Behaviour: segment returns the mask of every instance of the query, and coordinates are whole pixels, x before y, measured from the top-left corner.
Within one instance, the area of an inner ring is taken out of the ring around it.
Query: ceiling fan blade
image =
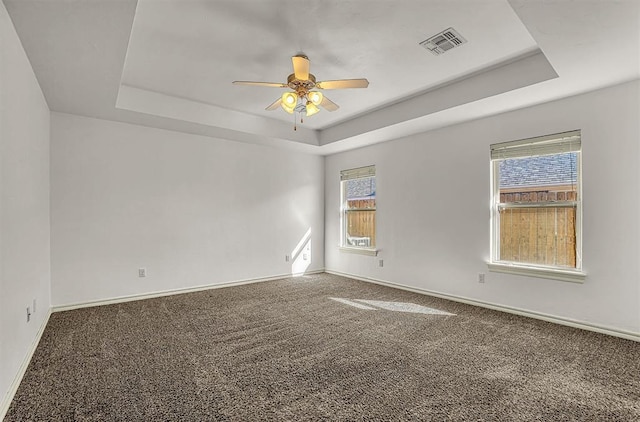
[[[279,98],[267,107],[266,106],[265,110],[271,111],[276,109],[280,107],[282,102],[282,98]]]
[[[339,107],[338,105],[330,100],[325,96],[323,96],[323,98],[320,104],[320,106],[324,108],[328,111],[333,112],[331,111],[336,111]]]
[[[287,84],[281,83],[266,82],[246,81],[233,81],[233,84],[240,85],[259,86],[272,87],[283,88],[288,86]]]
[[[293,56],[292,59],[294,74],[296,79],[303,81],[309,80],[309,69],[310,65],[309,60],[306,56],[299,55],[297,56]]]
[[[316,88],[323,89],[335,89],[358,88],[367,88],[369,84],[368,80],[364,78],[360,79],[348,79],[325,81],[321,81],[316,83]]]

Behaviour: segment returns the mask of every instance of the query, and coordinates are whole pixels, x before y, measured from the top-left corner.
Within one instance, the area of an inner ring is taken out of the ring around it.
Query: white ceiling
[[[327,1],[194,1],[182,2],[139,0],[130,39],[122,80],[123,84],[270,118],[292,122],[291,116],[279,110],[269,112],[264,109],[282,94],[283,89],[247,87],[231,85],[232,80],[285,82],[292,69],[291,56],[302,50],[311,60],[311,72],[320,80],[367,77],[372,85],[368,90],[324,91],[326,95],[341,105],[340,112],[325,112],[307,119],[307,127],[321,129],[377,107],[383,106],[447,81],[536,49],[536,44],[506,1],[489,2],[477,13],[463,13],[450,2],[415,1],[406,3],[411,7],[398,7],[394,1],[361,2]],[[450,26],[456,28],[471,44],[436,58],[418,43]]]
[[[229,0],[225,1],[161,0],[4,0],[51,110],[127,122],[226,139],[285,147],[315,153],[328,154],[580,93],[640,77],[640,1],[492,0],[414,0],[410,1],[324,0]],[[311,59],[311,71],[320,80],[367,77],[370,82],[369,88],[324,91],[341,108],[331,114],[324,110],[308,119],[293,132],[293,117],[282,110],[267,111],[263,109],[281,95],[284,89],[231,85],[232,80],[284,82],[291,71],[291,56],[303,51]],[[440,56],[434,56],[417,43],[449,27],[455,28],[469,42]]]

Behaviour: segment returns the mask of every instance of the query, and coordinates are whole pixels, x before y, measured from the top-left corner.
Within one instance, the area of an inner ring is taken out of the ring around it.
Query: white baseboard
[[[38,345],[52,312],[49,308],[46,316],[41,324],[35,337],[22,363],[0,405],[0,421],[2,421],[9,409],[11,403],[24,376],[35,351]]]
[[[72,304],[58,305],[52,307],[52,312],[59,312],[83,308],[135,301],[172,295],[188,293],[214,289],[230,287],[263,282],[304,275],[323,273],[325,269],[317,269],[319,270],[308,271],[303,274],[283,274],[260,278],[238,280],[214,284],[204,285],[186,288],[175,289],[125,296],[97,300]]]
[[[269,281],[298,276],[323,273],[324,269],[313,270],[300,274],[284,274],[261,278],[238,280],[229,282],[178,289],[168,290],[150,293],[119,297],[80,303],[56,306],[50,308],[32,344],[6,394],[0,404],[0,421],[3,420],[22,380],[47,324],[52,313],[75,309],[98,306],[140,300],[171,295],[201,291]]]
[[[324,272],[336,275],[395,288],[463,303],[541,320],[609,335],[635,341],[640,342],[640,333],[622,330],[537,312],[472,299],[409,286],[397,283],[330,270],[318,269],[304,274],[316,274]],[[262,278],[248,279],[181,289],[176,289],[144,294],[133,295],[81,303],[57,306],[50,309],[42,323],[32,344],[0,406],[0,422],[4,418],[7,412],[41,338],[52,312],[57,312],[88,307],[119,303],[178,294],[257,283],[291,277],[290,273]]]
[[[401,284],[373,278],[359,276],[332,270],[324,270],[327,273],[377,284],[421,294],[437,297],[471,305],[523,316],[572,327],[600,333],[638,342],[640,342],[640,333],[594,324],[586,322],[528,310],[473,299],[409,286]]]

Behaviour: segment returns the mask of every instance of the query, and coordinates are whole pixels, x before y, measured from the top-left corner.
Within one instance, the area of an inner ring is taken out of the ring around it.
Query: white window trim
[[[358,254],[373,256],[377,256],[379,250],[374,248],[355,247],[353,246],[339,246],[339,251],[344,252]]]
[[[504,273],[518,275],[557,280],[578,283],[582,283],[585,281],[587,274],[581,270],[561,269],[553,267],[541,267],[521,265],[510,262],[501,262],[487,262],[488,269],[492,272]]]
[[[498,260],[499,246],[498,213],[501,206],[499,202],[499,181],[497,177],[500,158],[494,156],[494,145],[492,145],[492,158],[490,164],[490,175],[492,196],[491,201],[491,222],[490,253],[491,259],[487,264],[489,271],[572,282],[583,283],[587,275],[582,269],[582,149],[572,150],[578,154],[577,167],[578,201],[565,201],[556,203],[560,205],[576,205],[576,269],[557,267],[539,266],[516,262]],[[539,141],[543,142],[555,139],[576,137],[581,141],[581,131],[572,131],[564,133],[516,141],[497,145],[504,145],[515,146],[532,144]],[[510,204],[502,207],[532,206],[530,204]],[[540,206],[553,206],[553,204],[537,205]],[[515,159],[518,155],[512,155]]]
[[[375,165],[370,165],[368,166],[360,167],[341,171],[340,188],[340,242],[339,249],[341,252],[345,252],[373,256],[377,256],[378,252],[378,249],[374,247],[364,246],[361,247],[345,244],[346,234],[346,225],[345,215],[347,210],[345,208],[345,182],[347,180],[369,177],[376,177],[376,172]],[[377,212],[377,207],[372,210]]]

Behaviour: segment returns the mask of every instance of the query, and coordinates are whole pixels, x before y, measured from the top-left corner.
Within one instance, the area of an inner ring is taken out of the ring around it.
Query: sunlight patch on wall
[[[293,276],[297,276],[304,275],[311,263],[311,228],[309,228],[298,243],[291,253],[292,265],[291,272]]]

